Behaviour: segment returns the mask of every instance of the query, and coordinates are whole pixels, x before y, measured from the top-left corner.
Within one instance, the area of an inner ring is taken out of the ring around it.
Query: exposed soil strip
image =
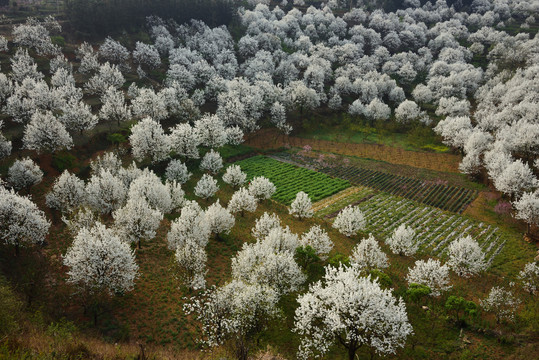
[[[361,199],[354,202],[350,204],[350,206],[354,206],[359,205],[359,204],[368,200],[369,200],[376,195],[378,194],[376,193],[372,193]],[[325,216],[324,217],[324,218],[329,219],[336,217],[338,214],[343,209],[339,209],[339,210]]]

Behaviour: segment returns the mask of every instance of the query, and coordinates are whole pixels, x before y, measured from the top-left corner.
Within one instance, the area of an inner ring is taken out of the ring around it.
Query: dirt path
[[[365,144],[343,143],[321,140],[306,139],[292,136],[287,137],[280,135],[273,129],[264,129],[252,135],[246,140],[246,145],[262,149],[274,149],[287,146],[296,147],[310,146],[315,150],[357,157],[374,159],[402,165],[406,165],[438,171],[459,173],[458,166],[461,159],[459,155],[409,151],[394,147],[374,144]]]

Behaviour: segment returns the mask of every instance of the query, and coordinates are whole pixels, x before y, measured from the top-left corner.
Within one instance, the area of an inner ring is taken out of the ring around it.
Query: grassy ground
[[[415,151],[425,151],[441,153],[447,153],[450,149],[441,142],[441,138],[435,134],[430,126],[419,124],[405,125],[400,124],[395,121],[381,121],[371,122],[364,119],[352,117],[345,113],[335,113],[322,110],[307,115],[302,119],[295,119],[295,126],[298,130],[293,135],[307,139],[322,140],[344,143],[365,144],[376,144],[400,148],[404,150]],[[432,118],[437,119],[439,118],[432,114]]]
[[[86,316],[71,288],[65,282],[65,269],[61,265],[61,257],[72,240],[61,222],[59,214],[49,211],[44,205],[44,196],[59,172],[51,166],[51,155],[39,157],[40,166],[47,172],[46,181],[31,190],[33,198],[54,222],[46,249],[38,252],[45,255],[46,269],[50,269],[53,275],[45,284],[30,307],[30,313],[40,309],[51,317],[37,331],[32,324],[34,343],[21,341],[19,349],[33,349],[44,354],[52,351],[41,346],[50,337],[45,331],[56,319],[65,318],[73,323],[83,339],[92,339],[83,343],[91,351],[98,348],[109,355],[114,343],[121,344],[117,351],[126,354],[123,358],[136,355],[140,350],[136,344],[140,343],[157,358],[190,358],[203,357],[214,358],[226,355],[221,348],[211,353],[199,353],[197,341],[200,334],[190,318],[183,313],[182,305],[192,294],[179,286],[171,269],[173,253],[166,246],[166,236],[170,222],[177,214],[170,215],[163,221],[156,238],[145,242],[136,255],[141,272],[134,291],[107,304],[97,327],[93,327],[90,318]],[[526,358],[523,354],[517,355],[521,345],[534,344],[530,337],[538,330],[530,329],[530,321],[537,318],[536,300],[524,302],[516,324],[497,326],[488,313],[469,321],[461,337],[460,330],[448,316],[443,306],[445,297],[418,304],[408,303],[409,316],[416,335],[392,359],[446,358],[450,359],[471,358],[485,359]],[[273,201],[264,201],[253,214],[247,213],[243,218],[238,216],[231,232],[220,240],[211,239],[208,248],[208,284],[221,285],[230,278],[230,259],[241,247],[243,243],[255,241],[249,232],[256,218],[266,211],[278,213],[283,223],[297,233],[305,232],[314,224],[319,224],[327,230],[335,244],[332,255],[339,253],[349,255],[353,247],[365,234],[361,234],[351,239],[343,236],[333,229],[326,220],[319,218],[298,221],[290,216],[285,206]],[[454,286],[453,293],[478,302],[494,284],[505,284],[515,279],[518,271],[533,258],[534,248],[515,237],[505,247],[490,271],[485,275],[465,280],[452,276]],[[283,298],[280,303],[286,316],[281,320],[274,322],[262,335],[257,349],[263,350],[270,346],[272,353],[278,353],[289,359],[293,359],[300,339],[291,332],[297,293]],[[467,211],[465,215],[501,226],[509,226],[514,233],[522,232],[522,224],[510,219],[510,214],[498,215],[493,209],[500,200],[484,193]],[[404,279],[408,268],[417,258],[394,257],[381,240],[384,251],[389,255],[391,266],[386,272],[390,277],[396,295],[405,296],[406,283]],[[184,187],[189,198],[194,199],[192,190],[201,174],[197,169],[198,162],[191,162],[190,166],[195,175]],[[227,204],[234,190],[219,180],[220,189],[217,195],[223,205]],[[325,359],[344,359],[346,354],[336,346]],[[394,171],[393,165],[370,160],[359,160],[375,166],[387,166],[386,171]],[[13,264],[13,254],[8,251],[1,254],[3,265]],[[83,146],[72,151],[82,159],[92,150]],[[224,150],[234,156],[250,153],[251,149],[244,148],[238,151]],[[58,351],[64,351],[68,340],[56,340]],[[368,358],[368,349],[361,349],[359,358]],[[433,310],[426,313],[419,305],[426,305]],[[29,337],[29,332],[22,332],[18,339]],[[30,252],[26,255],[31,261],[34,255]],[[103,139],[102,148],[108,147]],[[210,203],[200,202],[205,207]]]
[[[101,315],[98,327],[94,328],[79,306],[72,306],[76,301],[69,286],[64,283],[64,271],[59,260],[71,241],[56,213],[49,216],[56,221],[53,230],[54,235],[50,237],[46,252],[57,286],[46,287],[43,299],[63,299],[55,309],[56,316],[63,316],[74,322],[83,334],[102,334],[104,342],[102,348],[107,349],[107,342],[133,345],[122,345],[121,351],[136,353],[136,343],[140,343],[157,354],[171,354],[178,358],[189,358],[198,347],[196,340],[200,334],[183,312],[182,305],[191,294],[178,285],[171,270],[172,253],[167,247],[165,239],[170,220],[164,219],[156,239],[144,243],[142,250],[137,250],[136,258],[142,272],[134,291],[109,303],[106,313]],[[459,358],[464,355],[473,358],[504,358],[515,351],[517,343],[513,342],[503,345],[496,344],[496,339],[482,335],[471,327],[464,332],[473,342],[469,345],[464,345],[458,328],[444,316],[443,299],[428,302],[438,313],[428,314],[413,304],[409,305],[410,318],[416,332],[414,339],[393,358],[415,359],[420,358]],[[288,214],[286,207],[273,201],[264,201],[254,213],[239,217],[232,231],[221,240],[211,239],[207,249],[209,258],[207,279],[209,284],[223,284],[230,276],[230,259],[241,247],[243,243],[255,241],[249,233],[255,219],[265,211],[276,212],[293,232],[302,233],[314,224],[319,224],[326,228],[335,244],[334,254],[338,252],[348,255],[359,239],[367,234],[361,234],[351,239],[343,236],[330,227],[328,223],[318,218],[297,221]],[[286,358],[294,358],[299,340],[290,330],[293,325],[293,314],[297,305],[295,301],[296,293],[282,299],[281,303],[286,319],[274,322],[262,335],[258,348],[263,349],[269,346]],[[453,277],[456,292],[472,299],[478,299],[484,296],[491,284],[508,281],[491,274],[486,276],[464,280]],[[415,259],[394,256],[382,245],[386,253],[390,254],[391,267],[387,270],[398,295],[404,295],[405,286],[404,275]],[[220,182],[221,187],[217,195],[223,204],[227,204],[233,189]],[[35,199],[40,203],[49,183],[32,189]],[[327,355],[326,359],[341,359],[346,355],[337,346]],[[189,197],[200,173],[195,173],[195,177],[185,186]],[[528,258],[513,260],[521,266]],[[362,358],[368,355],[367,349],[360,351]],[[473,326],[486,326],[478,320]],[[222,352],[219,348],[210,358]]]
[[[414,151],[429,151],[439,153],[447,153],[451,150],[439,141],[434,135],[425,130],[426,136],[409,132],[403,133],[388,132],[376,127],[355,125],[348,128],[336,127],[329,128],[321,127],[298,134],[298,136],[306,139],[323,140],[342,143],[369,144],[377,144],[401,148],[405,150]]]

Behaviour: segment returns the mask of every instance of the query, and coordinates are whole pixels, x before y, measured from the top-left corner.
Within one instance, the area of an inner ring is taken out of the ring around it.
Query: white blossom
[[[118,157],[116,153],[112,152],[105,152],[90,161],[90,166],[92,175],[99,174],[101,170],[107,170],[112,174],[116,176],[119,172],[122,167],[122,163],[120,158]]]
[[[88,80],[88,81],[85,85],[85,87],[89,93],[101,95],[105,93],[110,87],[114,87],[116,89],[120,88],[124,84],[125,80],[122,74],[118,69],[116,65],[111,65],[107,62],[99,67],[99,72]]]
[[[519,278],[521,281],[525,290],[526,290],[532,294],[537,294],[539,287],[539,266],[533,262],[526,263],[523,270],[519,272]]]
[[[70,74],[72,74],[73,69],[73,65],[68,61],[64,54],[60,54],[50,60],[50,73],[52,74],[56,74],[59,69],[63,69],[65,70]]]
[[[435,260],[430,257],[427,261],[421,260],[416,261],[414,267],[409,269],[406,279],[409,284],[414,283],[427,286],[431,291],[430,295],[436,297],[440,296],[442,292],[449,290],[451,288],[449,274],[449,267],[447,264],[442,266],[439,260]]]
[[[513,197],[519,197],[524,191],[529,191],[539,186],[539,180],[533,173],[529,166],[521,160],[517,160],[511,162],[502,170],[500,174],[493,179],[496,189]]]
[[[83,74],[91,72],[100,68],[100,66],[97,58],[97,54],[92,47],[93,46],[84,41],[76,51],[77,58],[81,59],[80,60],[80,65],[78,71]]]
[[[313,225],[309,230],[309,231],[303,234],[300,241],[303,246],[309,246],[313,248],[318,256],[323,260],[326,260],[330,251],[333,249],[334,245],[326,231],[321,228],[320,225]]]
[[[265,211],[262,216],[255,221],[255,225],[252,229],[252,234],[257,240],[261,241],[268,236],[271,230],[275,228],[281,228],[281,222],[279,217],[274,213],[270,214]]]
[[[45,239],[51,224],[46,218],[44,212],[39,209],[38,206],[27,197],[20,196],[12,190],[8,190],[0,185],[0,240],[5,244],[15,245],[16,247],[42,243]]]
[[[341,210],[335,219],[332,226],[340,232],[346,236],[349,237],[356,235],[359,231],[364,229],[366,225],[366,221],[364,216],[360,209],[356,206],[353,207],[349,205]]]
[[[244,216],[244,211],[253,212],[257,209],[257,201],[255,197],[250,194],[248,190],[242,187],[233,194],[231,200],[229,201],[228,208],[231,213],[235,213],[240,212],[242,217]]]
[[[379,354],[393,354],[398,347],[403,347],[407,336],[413,332],[412,328],[408,321],[405,304],[402,299],[396,299],[388,289],[382,289],[376,281],[372,281],[370,277],[361,277],[356,267],[344,267],[336,268],[328,266],[323,281],[319,281],[312,285],[307,293],[298,297],[299,306],[296,310],[294,331],[302,337],[298,353],[298,358],[305,359],[317,357],[326,353],[334,343],[341,343],[348,351],[351,360],[360,346],[367,345]]]
[[[51,190],[46,197],[46,202],[47,206],[54,208],[64,213],[72,211],[83,204],[86,199],[85,183],[75,175],[70,173],[66,169],[54,182]]]
[[[98,216],[91,208],[84,206],[80,206],[67,215],[62,215],[62,220],[66,225],[68,229],[72,236],[76,236],[82,228],[90,228],[94,226],[98,220]]]
[[[459,276],[467,277],[478,274],[480,272],[486,269],[487,265],[484,254],[479,245],[469,234],[468,236],[459,238],[451,243],[448,248],[449,259],[447,263]]]
[[[11,153],[12,147],[12,143],[11,141],[6,139],[2,133],[0,131],[0,159],[1,159],[10,155]],[[0,130],[2,129],[3,125],[3,120],[0,120]],[[1,101],[1,94],[0,96],[0,103]]]
[[[205,173],[197,183],[194,190],[195,195],[204,199],[207,199],[213,196],[218,191],[219,187],[217,183],[217,180]]]
[[[299,110],[302,115],[304,110],[312,110],[320,105],[320,96],[316,92],[316,91],[307,87],[304,82],[300,81],[291,81],[285,89],[287,107],[291,108],[295,108]]]
[[[33,160],[28,157],[16,160],[13,164],[8,171],[8,182],[13,188],[17,190],[32,186],[37,184],[42,181],[43,176],[43,172],[37,164]]]
[[[165,134],[163,129],[159,123],[148,117],[140,121],[131,128],[131,134],[129,138],[132,148],[133,155],[137,161],[142,161],[146,158],[150,158],[152,162],[157,162],[162,161],[169,157],[171,147],[169,139]]]
[[[151,89],[147,88],[143,88],[138,90],[136,97],[132,100],[131,105],[132,111],[134,115],[141,118],[144,117],[149,117],[153,119],[158,122],[164,119],[169,115],[167,109],[165,98],[161,92],[156,93]]]
[[[249,183],[248,189],[249,193],[259,200],[270,199],[273,195],[275,193],[276,189],[275,185],[268,179],[262,176],[254,177]]]
[[[170,141],[172,150],[178,155],[181,156],[194,159],[198,159],[200,157],[198,147],[201,143],[201,139],[197,130],[190,125],[186,123],[181,123],[172,128],[171,134],[169,136]]]
[[[38,152],[46,151],[55,152],[62,149],[71,149],[73,146],[73,140],[62,123],[56,119],[51,112],[42,113],[36,112],[32,117],[31,121],[27,125],[24,132],[23,141],[23,148],[31,150],[35,150]]]
[[[480,301],[481,306],[488,312],[493,312],[496,317],[497,323],[500,323],[501,320],[513,321],[515,313],[520,302],[517,298],[515,298],[511,291],[505,289],[501,287],[495,286],[491,288],[488,296],[484,299]]]
[[[312,202],[308,195],[305,192],[301,191],[296,194],[296,197],[292,203],[291,202],[289,213],[300,219],[312,217],[314,213],[312,209]]]
[[[222,176],[224,182],[236,188],[244,184],[246,180],[247,176],[241,169],[242,168],[238,165],[231,165],[226,168],[225,174]]]
[[[388,120],[391,115],[391,111],[390,107],[381,101],[377,98],[374,98],[365,108],[365,115],[368,119],[375,120]]]
[[[167,236],[168,245],[170,249],[175,249],[179,247],[183,247],[188,241],[192,241],[200,246],[204,248],[208,242],[210,237],[211,231],[205,215],[199,205],[194,201],[188,201],[181,210],[180,216],[172,222],[170,230]]]
[[[419,106],[414,102],[409,100],[405,100],[396,108],[395,112],[395,116],[397,121],[403,123],[408,123],[423,118],[427,115],[420,110]]]
[[[262,241],[268,246],[272,247],[274,250],[279,252],[286,251],[294,255],[296,249],[300,246],[300,240],[298,234],[292,233],[288,226],[285,228],[277,227],[270,229],[268,234]]]
[[[106,228],[103,224],[97,223],[94,227],[81,229],[63,258],[64,265],[68,267],[68,281],[90,292],[108,291],[110,294],[127,292],[133,289],[135,280],[138,276],[138,267],[135,261],[135,256],[129,245],[116,236],[112,230]]]
[[[207,272],[206,268],[207,256],[206,252],[202,246],[195,242],[189,240],[177,247],[175,253],[176,269],[175,274],[184,285],[194,290],[204,289],[206,285],[205,276]]]
[[[110,86],[103,94],[100,99],[102,104],[101,108],[99,112],[99,118],[108,121],[115,121],[119,126],[121,122],[126,121],[131,118],[131,113],[130,108],[126,105],[125,100],[125,96],[121,90],[116,90],[116,87]]]
[[[223,121],[215,115],[205,115],[200,119],[195,122],[194,127],[200,139],[200,143],[205,146],[212,148],[218,148],[226,144],[228,139],[225,127]]]
[[[104,41],[99,48],[98,53],[100,57],[104,60],[112,63],[117,65],[124,70],[130,68],[127,65],[129,58],[130,54],[126,47],[125,47],[110,37],[107,37]]]
[[[200,169],[203,170],[207,171],[212,174],[217,174],[223,166],[223,161],[219,153],[212,149],[206,153],[202,159],[202,160],[200,164]]]
[[[218,235],[221,233],[228,233],[235,223],[235,219],[233,215],[225,208],[221,206],[218,199],[216,202],[209,206],[205,213],[206,220],[210,228],[211,233]]]
[[[46,55],[55,55],[60,52],[60,48],[51,42],[49,29],[55,28],[57,30],[62,29],[56,20],[52,20],[57,26],[54,27],[44,22],[42,23],[38,20],[34,18],[27,18],[26,23],[14,26],[12,34],[13,36],[13,42],[21,46],[26,46],[30,48],[35,48],[38,54],[43,56]]]
[[[166,169],[165,175],[168,180],[173,180],[177,181],[181,184],[187,182],[192,175],[192,173],[188,171],[187,166],[179,160],[173,159],[169,163]]]
[[[182,184],[174,180],[167,180],[165,184],[170,193],[171,199],[172,200],[171,207],[171,211],[176,211],[183,207],[186,203],[185,192],[182,188]]]
[[[232,126],[234,127],[230,127],[226,128],[227,143],[233,145],[238,145],[244,142],[244,133],[243,131],[240,127],[236,126]]]
[[[142,239],[149,240],[153,239],[156,235],[156,231],[164,215],[160,211],[152,209],[143,197],[133,197],[129,198],[125,206],[116,210],[113,212],[114,224],[114,228],[121,239],[130,243],[138,242],[139,248],[141,248],[141,243]]]
[[[369,237],[362,240],[355,246],[350,257],[350,261],[352,265],[356,266],[360,269],[368,271],[374,269],[383,269],[389,266],[387,255],[381,250],[380,246],[371,233]]]
[[[155,47],[155,46],[142,43],[137,41],[135,49],[133,52],[133,58],[136,63],[143,65],[145,65],[151,69],[158,67],[161,63],[161,59],[159,53]]]
[[[232,260],[232,278],[251,284],[258,284],[267,286],[275,290],[277,294],[282,295],[298,290],[301,285],[307,279],[295,261],[293,252],[289,251],[280,251],[274,248],[269,241],[264,240],[253,244],[249,244],[245,243],[242,248]]]
[[[260,284],[249,284],[233,279],[231,282],[208,293],[201,299],[194,300],[191,304],[185,305],[187,314],[194,312],[197,319],[202,325],[203,343],[209,346],[218,346],[230,340],[239,348],[243,349],[248,346],[244,342],[247,335],[262,328],[266,321],[276,317],[278,313],[276,306],[279,298],[275,291],[268,287]]]
[[[37,81],[43,79],[44,75],[37,70],[37,65],[34,61],[32,57],[30,57],[26,49],[18,48],[14,56],[10,59],[12,72],[10,77],[17,82],[22,83],[24,79],[29,78]]]
[[[129,187],[128,194],[128,199],[141,198],[145,199],[148,205],[153,209],[159,210],[162,213],[168,213],[173,210],[171,190],[167,185],[162,183],[161,179],[152,171],[145,169],[137,178],[132,181]]]
[[[406,256],[410,256],[414,255],[417,251],[419,247],[419,243],[416,239],[416,232],[410,227],[405,224],[401,224],[398,228],[395,229],[391,237],[387,238],[386,243],[390,248],[393,253]]]
[[[123,182],[117,177],[113,175],[110,171],[101,169],[99,173],[93,175],[90,180],[86,185],[87,201],[90,206],[97,211],[104,214],[110,213],[124,205],[127,190]]]
[[[61,108],[62,114],[58,120],[69,130],[82,134],[83,131],[87,131],[92,129],[98,124],[98,117],[92,113],[90,106],[82,101],[71,99]]]

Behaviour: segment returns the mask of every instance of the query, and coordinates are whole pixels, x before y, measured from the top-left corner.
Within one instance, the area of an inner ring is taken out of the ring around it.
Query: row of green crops
[[[349,180],[351,183],[369,187],[395,195],[404,197],[434,207],[453,212],[462,213],[465,209],[477,196],[477,191],[468,189],[422,181],[418,179],[366,169],[358,168],[350,166],[323,167],[320,171],[328,174],[334,176]]]
[[[277,190],[272,198],[289,206],[294,199],[299,191],[303,191],[308,194],[312,201],[315,202],[350,187],[349,181],[332,177],[325,174],[321,173],[263,156],[256,156],[236,162],[247,175],[249,180],[256,176],[264,176],[274,183]]]
[[[494,259],[503,249],[508,235],[503,233],[498,227],[480,222],[465,216],[445,211],[404,198],[382,193],[378,193],[357,204],[364,214],[367,221],[366,233],[372,233],[382,240],[388,238],[399,225],[404,224],[413,228],[416,232],[421,250],[425,253],[444,257],[448,244],[460,237],[469,235],[477,241],[485,253],[489,265],[493,264]],[[353,194],[346,199],[341,199],[337,205],[342,208],[349,204],[357,202],[358,197],[368,195],[364,193]],[[314,215],[333,219],[336,213],[328,214],[329,210],[321,210]],[[333,205],[331,210],[336,210]]]

